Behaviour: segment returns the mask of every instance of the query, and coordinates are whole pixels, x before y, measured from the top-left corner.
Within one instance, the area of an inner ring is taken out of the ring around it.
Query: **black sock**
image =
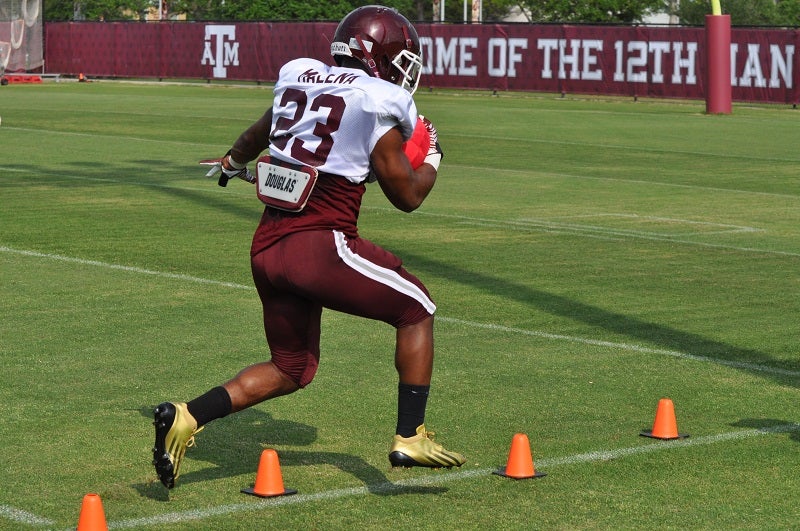
[[[397,419],[396,434],[405,437],[410,437],[416,434],[417,427],[424,423],[425,413],[430,386],[419,386],[400,383],[398,386],[398,414]]]
[[[220,386],[214,388],[202,395],[187,403],[187,407],[190,413],[196,420],[198,424],[198,428],[213,420],[224,417],[231,413],[232,409],[231,398],[227,391],[224,387]]]

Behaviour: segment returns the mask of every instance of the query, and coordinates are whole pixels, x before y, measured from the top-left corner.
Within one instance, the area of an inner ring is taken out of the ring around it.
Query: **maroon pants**
[[[404,269],[398,257],[367,240],[359,238],[349,239],[338,231],[301,231],[288,236],[253,257],[251,261],[253,276],[263,307],[265,332],[274,364],[302,387],[310,383],[316,372],[319,361],[320,324],[322,307],[358,316],[383,321],[397,328],[416,324],[434,313],[435,306],[423,284]]]

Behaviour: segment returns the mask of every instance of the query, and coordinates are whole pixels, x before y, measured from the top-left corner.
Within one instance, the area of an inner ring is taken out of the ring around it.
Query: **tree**
[[[224,20],[337,20],[341,18],[356,6],[356,2],[345,0],[330,0],[326,2],[311,2],[300,0],[227,0],[217,3],[216,9],[210,10],[211,17],[200,17],[205,19],[213,18]]]
[[[800,0],[781,0],[777,6],[778,19],[780,25],[791,27],[800,27]]]
[[[242,21],[265,20],[302,20],[306,21],[317,20],[338,21],[354,8],[372,3],[353,0],[329,0],[325,2],[310,2],[305,0],[173,0],[170,3],[170,11],[174,13],[185,13],[188,20],[238,20]],[[418,4],[423,4],[422,0],[394,0],[381,3],[396,8],[412,20],[417,18]]]
[[[800,0],[782,0],[776,5],[775,0],[723,0],[721,4],[723,14],[730,15],[731,25],[736,26],[797,26],[800,22]],[[711,12],[708,0],[681,0],[677,12],[681,24],[700,25],[705,24],[705,16]]]
[[[523,0],[518,4],[530,14],[531,22],[593,23],[634,23],[641,22],[646,15],[663,10],[664,0]]]
[[[151,7],[157,7],[159,0],[46,0],[44,3],[43,16],[46,21],[58,21],[81,20],[94,21],[139,20],[143,18],[145,12]]]
[[[330,0],[323,2],[310,2],[306,0],[168,0],[170,14],[184,13],[188,20],[320,20],[338,21],[355,7],[377,2],[350,0]],[[138,20],[146,9],[158,7],[158,0],[47,0],[44,4],[44,15],[46,20],[55,21],[73,20],[78,12],[84,20]],[[396,8],[411,20],[420,20],[418,14],[426,9],[430,18],[431,9],[429,0],[380,0],[386,5]]]
[[[75,14],[75,5],[72,0],[50,0],[43,3],[43,17],[45,21],[65,21],[72,20]]]
[[[188,20],[217,20],[222,19],[221,10],[222,6],[219,0],[169,0],[169,12],[173,14],[185,14]]]
[[[487,22],[503,21],[513,7],[520,7],[532,23],[581,23],[624,24],[639,23],[647,14],[659,12],[674,12],[682,24],[703,25],[710,8],[710,0],[580,0],[483,0],[483,20]],[[355,7],[377,2],[396,8],[413,22],[433,21],[432,0],[329,0],[325,2],[310,2],[306,0],[168,0],[170,13],[184,13],[188,20],[316,20],[337,21]],[[78,13],[84,20],[138,20],[148,8],[158,8],[158,0],[45,0],[44,5],[44,18],[50,21],[73,20]],[[800,0],[760,0],[722,0],[723,13],[730,14],[732,24],[740,26],[773,25],[795,27],[800,26]],[[443,0],[445,4],[445,22],[461,22],[463,18],[464,0]],[[471,0],[467,0],[467,19],[471,18]]]

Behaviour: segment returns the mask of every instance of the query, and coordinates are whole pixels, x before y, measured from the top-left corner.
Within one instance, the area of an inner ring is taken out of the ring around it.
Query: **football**
[[[429,151],[430,140],[430,136],[422,119],[419,117],[415,129],[410,139],[403,144],[403,150],[411,164],[412,168],[417,169],[423,162]]]

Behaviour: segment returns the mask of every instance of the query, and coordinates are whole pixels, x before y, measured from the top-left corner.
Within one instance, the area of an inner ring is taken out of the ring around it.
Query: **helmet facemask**
[[[403,50],[392,60],[392,65],[399,71],[402,78],[401,86],[413,95],[418,87],[422,69],[422,60],[421,56],[413,53],[408,50]]]

